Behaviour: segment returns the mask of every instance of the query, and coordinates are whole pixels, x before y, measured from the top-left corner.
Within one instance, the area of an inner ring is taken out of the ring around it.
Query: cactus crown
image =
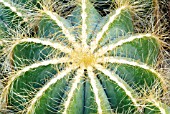
[[[53,1],[44,0],[42,1],[26,1],[22,0],[10,1],[0,0],[0,10],[2,13],[0,18],[1,58],[4,59],[2,66],[3,71],[8,75],[5,86],[2,92],[0,101],[1,111],[8,110],[18,113],[35,114],[51,114],[55,113],[72,114],[86,114],[97,113],[101,114],[124,113],[161,113],[166,114],[170,113],[170,108],[162,102],[161,97],[165,95],[167,91],[165,81],[162,75],[153,67],[157,65],[158,56],[161,46],[159,36],[152,33],[135,33],[133,23],[132,12],[136,7],[137,2],[132,3],[128,0],[115,0],[115,10],[109,14],[103,17],[99,14],[90,1],[86,0],[76,0],[76,6],[71,13],[65,18],[56,13]]]

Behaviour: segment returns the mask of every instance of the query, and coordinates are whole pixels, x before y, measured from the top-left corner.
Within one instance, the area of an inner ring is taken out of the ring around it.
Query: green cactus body
[[[32,16],[39,18],[35,25],[38,26],[35,37],[22,36],[18,35],[14,36],[4,31],[17,30],[20,35],[25,30],[19,30],[24,26],[30,25],[32,23],[26,18],[28,9],[33,7],[24,1],[19,1],[20,4],[23,3],[27,9],[23,11],[15,6],[18,2],[13,3],[9,1],[0,0],[0,11],[2,11],[4,15],[0,17],[0,31],[1,35],[2,49],[6,50],[8,55],[5,59],[9,61],[6,66],[12,66],[9,68],[9,77],[5,87],[1,95],[1,109],[11,109],[14,113],[35,114],[93,114],[97,113],[102,114],[123,113],[132,114],[136,113],[153,114],[169,114],[170,110],[168,106],[162,103],[158,96],[163,96],[166,89],[163,77],[153,68],[157,63],[158,56],[160,49],[159,37],[150,33],[134,33],[134,29],[132,17],[130,11],[131,4],[125,4],[121,5],[111,13],[104,17],[102,17],[88,0],[77,1],[77,6],[67,18],[63,18],[56,13],[51,11],[45,4],[39,5],[39,11],[33,8],[32,12],[36,13]],[[156,89],[161,94],[152,93],[152,89]],[[10,37],[6,46],[4,42],[7,41],[6,36]]]

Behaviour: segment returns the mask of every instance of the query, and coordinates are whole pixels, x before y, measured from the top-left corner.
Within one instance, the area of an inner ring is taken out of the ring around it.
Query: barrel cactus
[[[75,5],[72,11],[65,16],[56,13],[59,8],[63,7],[62,5],[55,7],[56,2],[52,0],[39,0],[35,1],[29,0],[0,0],[0,22],[1,66],[3,77],[3,81],[4,87],[1,94],[0,103],[0,109],[2,113],[44,114],[90,114],[94,113],[105,114],[119,113],[128,114],[140,113],[145,114],[170,114],[170,109],[166,103],[161,99],[168,93],[167,85],[166,81],[162,75],[156,68],[159,60],[158,57],[161,50],[160,36],[152,32],[140,33],[136,33],[134,24],[133,15],[135,9],[139,11],[138,6],[143,5],[139,2],[132,2],[129,0],[113,0],[115,8],[111,13],[105,16],[101,16],[94,6],[92,2],[88,0],[80,0],[72,1]]]

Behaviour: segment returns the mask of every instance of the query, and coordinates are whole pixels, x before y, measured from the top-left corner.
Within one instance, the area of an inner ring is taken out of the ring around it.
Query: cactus
[[[66,16],[56,13],[58,9],[55,6],[56,3],[51,0],[35,1],[13,0],[0,0],[0,33],[1,55],[1,66],[3,77],[3,82],[5,86],[2,91],[0,101],[0,108],[1,112],[8,113],[41,114],[89,114],[93,113],[106,114],[118,113],[129,114],[139,113],[148,114],[170,114],[170,109],[167,103],[163,100],[168,92],[166,80],[156,67],[159,61],[159,56],[162,44],[161,37],[154,32],[148,31],[144,33],[136,33],[134,24],[133,15],[141,11],[138,6],[141,2],[131,2],[128,0],[122,0],[114,1],[115,9],[105,16],[101,16],[91,1],[85,0],[70,1],[70,5],[74,3],[73,11],[68,13]],[[64,7],[60,4],[59,8]]]

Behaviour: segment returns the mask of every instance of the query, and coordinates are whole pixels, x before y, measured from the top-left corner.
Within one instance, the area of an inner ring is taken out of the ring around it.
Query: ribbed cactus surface
[[[152,33],[135,33],[132,15],[132,11],[135,7],[127,0],[115,2],[116,9],[104,17],[100,15],[91,2],[87,0],[81,0],[73,1],[76,5],[72,12],[64,18],[55,12],[53,5],[57,3],[46,0],[41,1],[7,0],[0,0],[0,27],[1,49],[1,57],[3,60],[1,68],[8,75],[4,77],[8,80],[4,80],[5,86],[1,95],[1,111],[9,113],[11,110],[13,113],[34,114],[107,114],[119,113],[128,114],[140,113],[145,114],[170,114],[170,108],[160,100],[167,91],[165,81],[160,73],[155,70],[161,45],[158,36]]]

